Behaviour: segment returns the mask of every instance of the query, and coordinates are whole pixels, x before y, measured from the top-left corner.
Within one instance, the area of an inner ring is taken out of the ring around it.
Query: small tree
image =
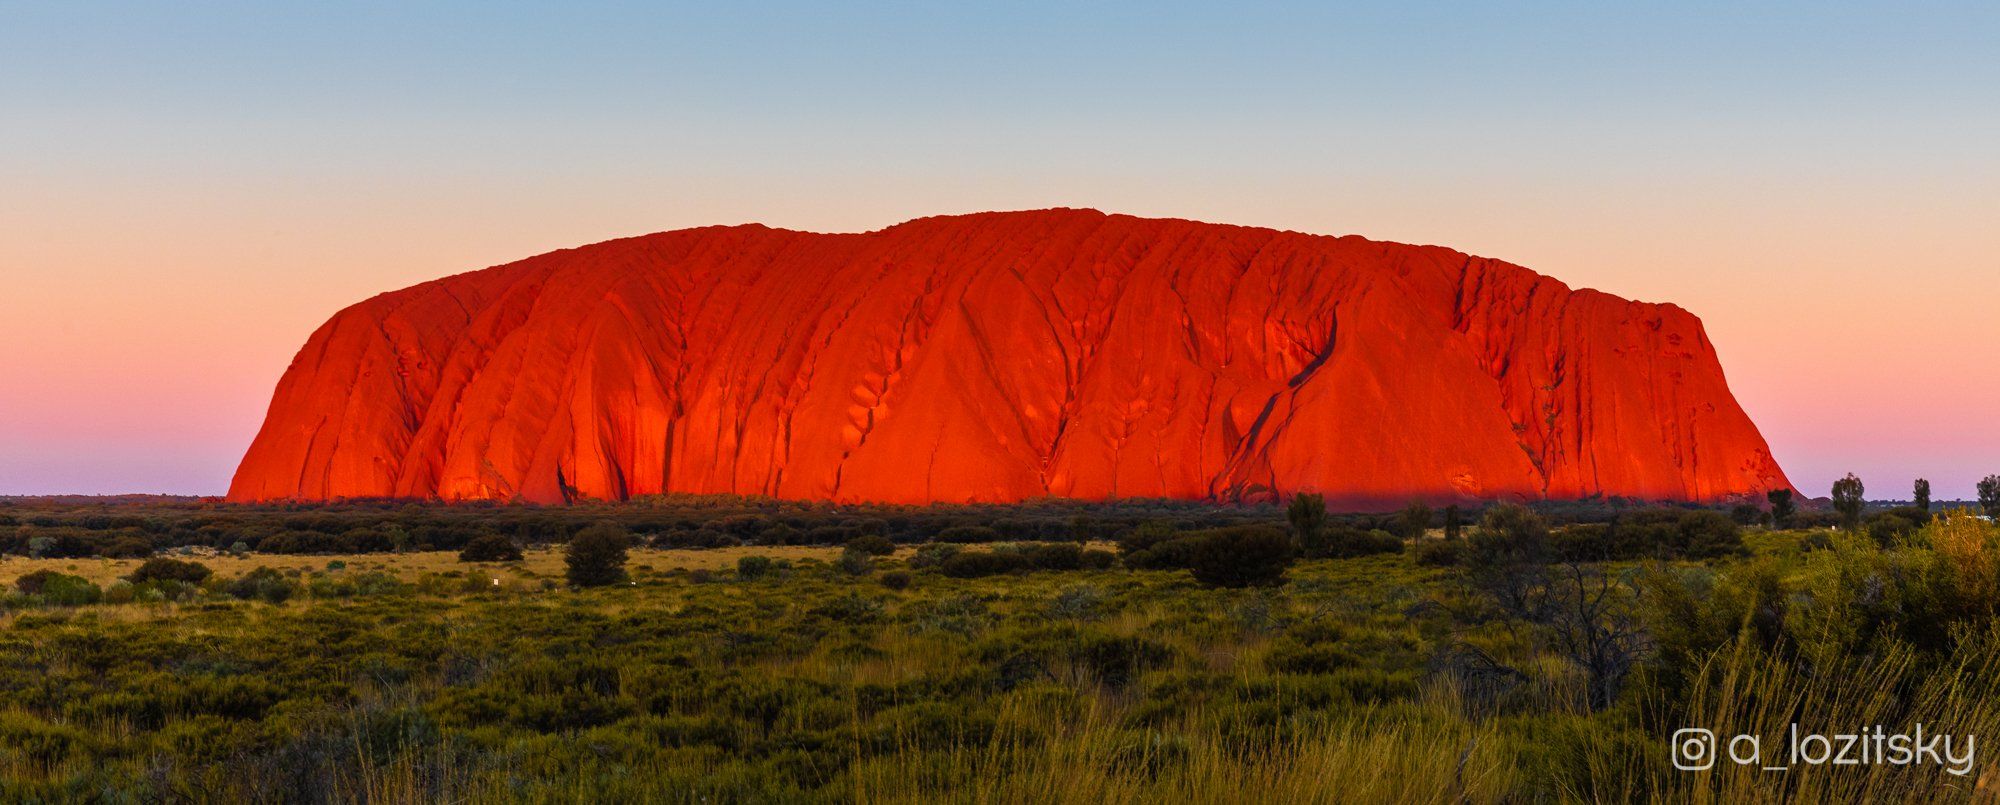
[[[1308,493],[1301,493],[1294,496],[1287,510],[1287,518],[1292,528],[1294,539],[1303,553],[1309,556],[1322,556],[1325,552],[1325,529],[1327,518],[1323,495]]]
[[[1458,504],[1447,505],[1444,511],[1444,536],[1447,541],[1456,541],[1462,536],[1463,514]]]
[[[1978,483],[1977,488],[1978,501],[1985,514],[1990,517],[2000,517],[2000,475],[1989,475]]]
[[[1922,509],[1927,515],[1931,509],[1931,484],[1927,479],[1919,478],[1914,481],[1913,494],[1914,507]]]
[[[1499,503],[1485,513],[1478,530],[1469,541],[1466,561],[1468,579],[1474,587],[1487,593],[1508,614],[1530,620],[1540,619],[1548,605],[1545,589],[1548,577],[1547,565],[1555,559],[1548,524],[1539,515],[1517,504]]]
[[[1864,503],[1863,496],[1865,488],[1862,482],[1856,475],[1850,473],[1834,483],[1832,489],[1833,506],[1840,515],[1845,528],[1851,530],[1859,525]]]
[[[523,558],[523,554],[510,538],[497,534],[487,534],[476,538],[467,543],[458,556],[461,562],[505,562],[518,561]]]
[[[1532,511],[1505,502],[1489,509],[1478,531],[1467,544],[1466,571],[1474,588],[1487,594],[1502,614],[1534,625],[1540,639],[1553,651],[1585,673],[1585,705],[1594,712],[1611,706],[1628,674],[1652,652],[1652,644],[1642,629],[1629,596],[1620,593],[1614,574],[1575,560],[1552,566],[1555,556],[1547,523]],[[1733,530],[1733,524],[1726,517],[1710,512],[1710,520]]]
[[[1403,538],[1413,540],[1422,539],[1427,533],[1432,521],[1433,511],[1420,500],[1412,500],[1399,515],[1399,529]]]
[[[626,529],[614,522],[604,521],[583,529],[571,539],[565,549],[568,582],[580,587],[606,586],[626,579],[624,567],[630,542]]]
[[[1788,488],[1770,490],[1767,494],[1767,499],[1770,503],[1773,526],[1782,530],[1790,526],[1796,514],[1793,491]]]

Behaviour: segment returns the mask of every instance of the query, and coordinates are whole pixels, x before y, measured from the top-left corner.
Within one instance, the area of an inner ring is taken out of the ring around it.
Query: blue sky
[[[12,4],[0,11],[0,267],[18,292],[1,295],[0,396],[0,492],[221,490],[260,418],[272,385],[305,335],[336,308],[378,291],[584,242],[693,225],[750,221],[815,230],[869,230],[921,215],[1064,205],[1439,244],[1524,264],[1574,284],[1687,307],[1705,318],[1738,394],[1797,483],[1813,493],[1851,469],[1888,491],[1926,473],[1944,495],[1968,495],[1977,476],[2000,470],[2000,387],[1980,347],[1998,334],[1990,304],[2000,291],[2000,4],[1089,4]],[[80,416],[138,398],[148,405],[113,416]]]

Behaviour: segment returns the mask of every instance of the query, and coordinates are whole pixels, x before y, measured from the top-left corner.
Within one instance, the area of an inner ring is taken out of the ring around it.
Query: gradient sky
[[[0,3],[0,494],[150,492],[220,494],[259,424],[276,381],[305,337],[336,309],[380,291],[586,242],[688,226],[751,221],[816,231],[859,231],[935,213],[1069,206],[1437,244],[1524,264],[1573,285],[1686,306],[1704,319],[1735,391],[1798,486],[1817,496],[1847,470],[1863,475],[1871,497],[1906,496],[1912,477],[1928,475],[1941,497],[1970,497],[1975,478],[2000,470],[2000,57],[2000,6],[1992,4],[1528,3],[1113,8],[1101,4],[875,5],[376,3],[283,8],[261,3]]]

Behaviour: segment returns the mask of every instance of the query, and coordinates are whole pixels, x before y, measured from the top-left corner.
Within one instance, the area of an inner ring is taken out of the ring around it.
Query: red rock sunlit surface
[[[264,425],[233,479],[232,501],[382,497],[515,500],[618,499],[666,491],[905,503],[1130,497],[1255,499],[1315,489],[1339,509],[1381,508],[1421,499],[1625,497],[1711,501],[1789,486],[1758,431],[1732,397],[1700,321],[1686,311],[1569,287],[1521,267],[1443,249],[1190,222],[1059,210],[925,218],[867,234],[815,234],[746,226],[692,229],[593,244],[386,293],[343,310],[312,335],[280,382]]]

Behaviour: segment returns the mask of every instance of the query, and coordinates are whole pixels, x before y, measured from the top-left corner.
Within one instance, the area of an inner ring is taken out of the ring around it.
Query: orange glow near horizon
[[[0,323],[6,384],[0,395],[9,453],[0,493],[145,492],[219,493],[263,414],[271,387],[307,334],[336,309],[383,290],[617,235],[744,220],[810,230],[870,230],[922,214],[969,211],[965,206],[807,205],[796,192],[761,216],[751,188],[731,199],[717,188],[697,204],[606,198],[566,210],[502,209],[476,198],[436,199],[389,208],[318,206],[285,199],[217,198],[156,209],[98,198],[28,210],[11,221],[37,236],[0,243],[0,264],[36,267],[13,275]],[[2000,443],[1986,413],[2000,407],[2000,379],[1962,356],[1993,332],[1986,304],[2000,289],[1990,264],[2000,245],[1972,219],[2000,210],[1966,210],[1964,220],[1886,215],[1859,202],[1837,207],[1823,200],[1786,214],[1764,201],[1656,200],[1650,210],[1597,209],[1380,190],[1286,207],[1270,198],[1241,199],[1197,188],[1176,204],[1163,191],[1112,188],[1092,200],[1103,209],[1443,245],[1520,263],[1579,287],[1681,305],[1702,316],[1736,392],[1798,484],[1809,493],[1850,469],[1864,472],[1883,496],[1902,491],[1914,474],[1929,474],[1943,498],[1969,494],[1981,461]],[[990,205],[996,208],[1086,204],[1019,191]],[[75,224],[80,220],[123,221],[114,234]],[[185,482],[147,485],[162,473]]]

